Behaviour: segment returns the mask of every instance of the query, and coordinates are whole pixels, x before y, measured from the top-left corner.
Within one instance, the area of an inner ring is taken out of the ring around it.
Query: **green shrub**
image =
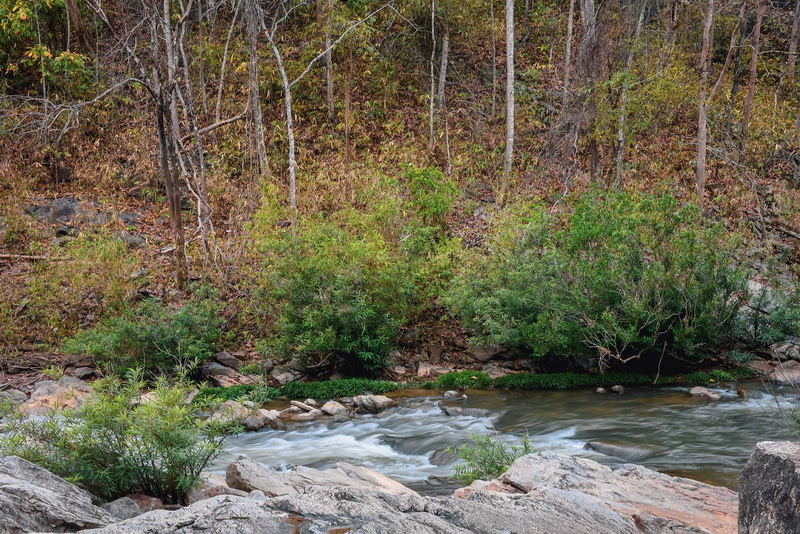
[[[43,418],[26,418],[20,413],[6,421],[4,432],[0,437],[0,454],[19,456],[40,465],[97,495],[110,500],[132,493],[143,493],[160,498],[168,503],[179,503],[184,493],[196,483],[200,473],[221,451],[224,438],[228,433],[239,430],[238,426],[211,421],[201,421],[198,417],[199,406],[183,402],[191,389],[191,384],[183,379],[157,378],[150,399],[142,404],[140,397],[145,385],[142,372],[135,372],[127,382],[113,377],[94,382],[94,392],[80,410],[70,409],[51,413]]]
[[[490,388],[493,384],[492,379],[485,373],[477,371],[467,371],[450,372],[439,376],[436,381],[437,387],[448,389],[463,389],[467,388],[478,389]]]
[[[266,297],[276,304],[279,341],[274,348],[281,352],[299,354],[310,360],[320,360],[331,357],[340,358],[352,374],[374,374],[382,369],[399,336],[401,327],[410,315],[413,304],[414,278],[407,265],[395,258],[388,243],[377,233],[354,236],[346,231],[328,224],[318,224],[299,229],[297,235],[273,244],[276,254],[267,273],[270,279]]]
[[[489,257],[476,256],[452,286],[445,300],[482,342],[509,347],[522,354],[560,356],[589,355],[597,359],[602,369],[631,358],[646,359],[654,369],[662,354],[694,362],[701,361],[710,352],[733,339],[737,312],[746,293],[744,274],[733,267],[733,249],[720,225],[700,224],[695,207],[682,205],[670,196],[592,191],[576,201],[569,213],[561,217],[551,216],[540,207],[508,211],[506,218],[497,220]]]
[[[281,390],[282,394],[290,398],[297,399],[311,398],[316,399],[331,399],[343,397],[351,397],[367,393],[382,394],[400,389],[402,385],[394,382],[354,378],[331,381],[317,382],[292,382],[285,385]]]
[[[424,224],[436,226],[444,225],[444,218],[449,212],[459,193],[456,184],[435,167],[429,167],[423,169],[409,166],[405,174],[405,180],[407,184],[409,197],[409,204]]]
[[[190,302],[176,310],[170,308],[155,300],[146,300],[128,315],[110,318],[93,329],[80,332],[63,344],[62,350],[74,354],[89,354],[108,371],[123,373],[131,369],[141,367],[147,371],[170,372],[179,367],[190,367],[207,358],[214,352],[214,345],[221,332],[221,321],[217,316],[217,308],[210,301]]]
[[[465,445],[457,448],[450,447],[447,451],[456,452],[465,463],[455,465],[455,477],[467,486],[476,480],[489,480],[497,478],[505,472],[515,460],[527,454],[535,452],[526,433],[520,446],[508,446],[498,438],[493,438],[489,435],[482,436],[472,435],[474,446]]]
[[[247,395],[248,400],[260,405],[266,404],[271,401],[280,397],[282,393],[280,389],[269,387],[265,382],[261,382],[254,387]]]

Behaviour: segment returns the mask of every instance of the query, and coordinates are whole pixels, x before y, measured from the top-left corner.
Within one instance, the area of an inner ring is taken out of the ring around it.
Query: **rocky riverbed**
[[[742,474],[742,494],[696,481],[662,474],[631,464],[614,470],[589,460],[552,453],[536,453],[519,458],[499,480],[479,481],[446,497],[425,497],[367,468],[341,464],[329,470],[298,468],[281,472],[245,459],[232,463],[224,480],[207,474],[190,499],[194,504],[175,510],[166,510],[138,495],[97,507],[88,493],[35,465],[15,457],[0,459],[0,531],[12,533],[90,532],[100,534],[140,534],[361,533],[404,534],[531,533],[608,534],[707,533],[796,533],[800,517],[796,504],[800,483],[797,474],[800,463],[800,443],[762,442]]]

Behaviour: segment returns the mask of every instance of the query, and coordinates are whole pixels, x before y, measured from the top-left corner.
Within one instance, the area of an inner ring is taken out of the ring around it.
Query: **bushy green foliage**
[[[396,261],[383,237],[377,233],[355,236],[332,225],[322,223],[306,226],[297,235],[278,242],[280,254],[270,269],[271,280],[267,297],[279,305],[278,325],[280,334],[278,350],[300,354],[310,359],[321,359],[331,356],[341,357],[353,373],[375,373],[385,365],[387,356],[395,343],[412,307],[413,281],[406,266]]]
[[[188,303],[177,309],[173,309],[155,300],[146,300],[129,314],[108,319],[93,329],[80,332],[65,342],[62,348],[67,353],[92,355],[97,362],[108,370],[123,373],[131,369],[141,367],[148,371],[168,372],[178,367],[191,366],[210,356],[214,350],[214,345],[221,332],[222,321],[217,317],[217,307],[209,300]]]
[[[696,208],[681,204],[671,196],[591,191],[575,202],[570,212],[560,218],[548,214],[540,207],[509,211],[509,218],[498,221],[489,259],[479,258],[460,275],[446,300],[483,342],[508,346],[524,354],[566,356],[588,354],[597,358],[601,366],[632,357],[652,358],[654,366],[663,351],[673,357],[700,362],[709,351],[732,339],[737,311],[745,294],[745,276],[733,266],[732,251],[721,226],[699,223]]]
[[[537,374],[533,373],[516,373],[498,377],[494,382],[495,387],[507,389],[533,390],[544,389],[563,390],[584,387],[608,387],[616,385],[632,386],[637,385],[651,385],[657,380],[655,376],[645,374],[624,372],[610,372],[602,374],[556,373]],[[657,383],[662,384],[673,382],[674,377],[659,377]]]
[[[526,432],[520,446],[508,446],[501,440],[488,435],[480,436],[473,434],[471,437],[475,446],[465,445],[457,448],[449,447],[449,451],[458,453],[464,464],[456,464],[455,469],[455,477],[465,485],[470,484],[476,480],[488,480],[497,478],[505,472],[515,460],[527,454],[536,452],[530,442],[528,434]]]
[[[444,218],[450,210],[458,195],[458,189],[454,182],[435,167],[422,168],[409,167],[405,174],[405,180],[407,184],[410,200],[409,205],[417,214],[424,224],[437,226],[444,224]]]
[[[485,373],[477,371],[465,370],[467,371],[461,371],[446,373],[437,377],[436,383],[438,387],[449,389],[466,389],[464,388],[481,389],[491,387],[493,383],[492,379]]]
[[[331,399],[343,397],[351,397],[367,393],[382,394],[400,389],[402,385],[395,382],[355,378],[331,381],[317,382],[292,382],[287,384],[282,388],[281,393],[289,398],[298,399],[312,398],[317,399]]]
[[[184,492],[195,484],[200,473],[221,451],[225,435],[239,429],[236,425],[198,419],[198,405],[184,403],[192,385],[182,379],[157,378],[149,399],[143,402],[140,397],[145,385],[142,373],[136,372],[126,381],[113,377],[95,381],[93,394],[80,410],[68,409],[39,418],[25,418],[21,413],[6,420],[4,432],[0,437],[0,454],[19,456],[40,465],[106,499],[114,499],[127,494],[140,492],[160,498],[168,503],[179,503]]]
[[[265,404],[279,397],[283,394],[280,389],[269,387],[266,382],[262,382],[253,387],[247,395],[247,399],[257,404]]]

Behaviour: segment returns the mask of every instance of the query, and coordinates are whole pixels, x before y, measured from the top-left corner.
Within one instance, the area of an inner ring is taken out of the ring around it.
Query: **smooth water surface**
[[[781,425],[780,408],[793,408],[794,396],[788,389],[770,392],[758,383],[748,384],[736,391],[717,389],[724,397],[717,403],[691,397],[687,388],[628,388],[624,394],[597,394],[592,390],[563,391],[467,391],[468,400],[452,401],[430,391],[405,391],[394,395],[400,406],[375,416],[359,416],[343,424],[325,420],[291,424],[287,430],[266,430],[232,436],[226,441],[226,450],[214,464],[214,472],[223,473],[226,466],[242,454],[257,462],[281,468],[299,464],[323,469],[340,461],[367,466],[425,493],[448,492],[452,485],[437,486],[424,482],[429,477],[449,477],[453,472],[453,455],[443,454],[445,447],[471,443],[470,435],[492,433],[511,444],[518,444],[526,431],[537,450],[549,450],[590,458],[614,468],[625,463],[637,463],[659,471],[692,478],[736,489],[740,471],[758,441],[792,439],[791,433]],[[464,407],[464,415],[447,416],[440,406]],[[586,448],[587,442],[598,442],[605,455]]]

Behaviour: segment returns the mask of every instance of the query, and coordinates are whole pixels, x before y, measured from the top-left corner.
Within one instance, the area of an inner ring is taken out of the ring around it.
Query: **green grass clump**
[[[204,388],[196,395],[195,400],[196,403],[213,401],[222,402],[229,400],[239,400],[251,393],[255,388],[255,386],[249,385],[235,385],[237,386]]]
[[[756,377],[757,373],[753,370],[745,367],[739,367],[729,371],[721,370],[713,370],[708,372],[700,371],[687,374],[684,379],[693,385],[708,385],[714,383],[730,382],[738,380],[748,379]]]
[[[344,397],[350,397],[367,393],[380,394],[400,389],[404,386],[396,382],[356,378],[319,382],[294,382],[287,384],[282,388],[281,393],[287,397],[296,399],[300,398],[329,399]]]
[[[610,372],[605,374],[554,373],[550,374],[520,373],[512,374],[497,378],[494,382],[495,387],[507,389],[534,390],[542,389],[549,390],[563,390],[584,387],[608,387],[616,385],[651,385],[655,380],[655,376],[643,374],[626,372]],[[658,379],[658,384],[665,384],[673,381],[672,377],[663,377]]]
[[[454,389],[463,389],[467,388],[478,389],[483,389],[493,386],[493,381],[486,373],[475,371],[466,370],[462,371],[446,373],[437,378],[436,383],[439,388]]]

